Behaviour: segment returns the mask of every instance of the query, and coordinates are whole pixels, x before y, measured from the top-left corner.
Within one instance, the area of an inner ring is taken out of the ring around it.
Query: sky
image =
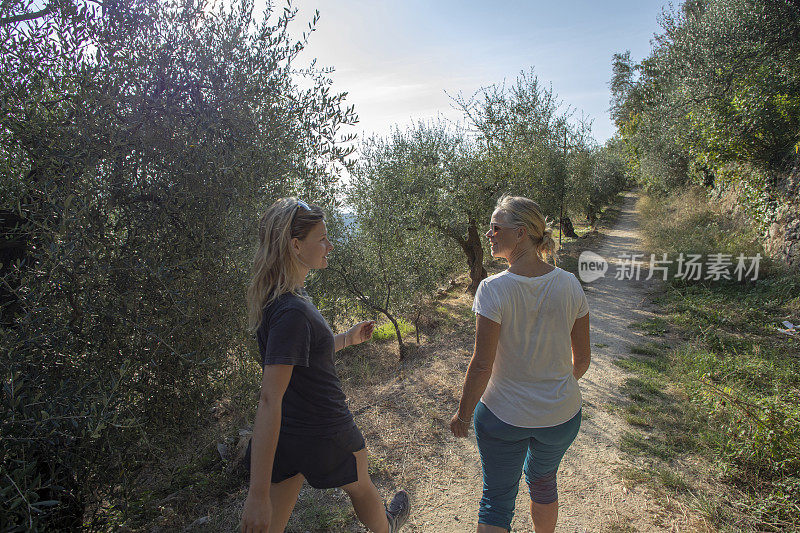
[[[293,4],[300,10],[293,25],[298,33],[305,29],[317,9],[321,16],[299,63],[316,58],[318,67],[332,67],[333,90],[349,92],[348,102],[355,105],[360,121],[351,131],[362,137],[372,134],[387,135],[393,129],[440,116],[457,122],[463,115],[453,107],[451,96],[470,96],[483,86],[513,81],[521,71],[533,70],[542,84],[549,85],[565,104],[593,119],[593,137],[601,144],[615,133],[608,113],[612,54],[629,50],[635,62],[649,55],[652,37],[660,30],[658,21],[667,1],[655,0],[555,0],[498,0],[494,2],[465,0],[299,0]],[[276,6],[280,10],[284,4],[277,1]]]

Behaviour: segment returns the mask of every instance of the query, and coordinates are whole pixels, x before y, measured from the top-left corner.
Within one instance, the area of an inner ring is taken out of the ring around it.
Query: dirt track
[[[406,531],[435,533],[475,531],[481,486],[480,464],[474,438],[454,440],[447,426],[456,405],[472,348],[474,331],[470,297],[466,295],[440,302],[452,317],[451,332],[422,344],[402,378],[366,386],[345,387],[358,423],[368,440],[373,476],[385,496],[400,485],[412,494],[413,510]],[[619,392],[627,373],[612,362],[629,354],[631,345],[647,342],[643,334],[628,325],[650,318],[646,296],[652,286],[649,282],[614,279],[619,255],[641,251],[635,209],[636,195],[627,194],[615,226],[605,231],[593,250],[611,263],[605,277],[584,286],[590,306],[592,365],[580,383],[584,399],[584,416],[579,436],[566,455],[559,471],[560,517],[557,532],[642,531],[687,531],[687,519],[674,511],[666,512],[643,484],[626,490],[618,471],[632,462],[618,450],[620,435],[629,428],[617,407],[626,401]],[[290,532],[316,529],[308,518],[322,509],[336,508],[347,515],[350,508],[345,496],[335,491],[323,492],[304,489],[289,528]],[[526,483],[522,479],[512,531],[533,532]],[[353,519],[346,530],[365,531]]]

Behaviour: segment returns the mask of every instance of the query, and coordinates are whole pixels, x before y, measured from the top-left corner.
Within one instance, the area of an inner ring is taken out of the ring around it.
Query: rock
[[[229,450],[227,445],[223,443],[217,443],[217,450],[220,456],[220,457],[223,461],[227,461],[229,457]]]
[[[765,244],[765,250],[772,257],[782,262],[795,267],[800,267],[800,202],[796,201],[778,207],[775,220],[769,227]]]
[[[210,516],[207,515],[199,518],[194,521],[188,526],[183,530],[186,532],[194,531],[194,530],[203,526],[210,522]]]

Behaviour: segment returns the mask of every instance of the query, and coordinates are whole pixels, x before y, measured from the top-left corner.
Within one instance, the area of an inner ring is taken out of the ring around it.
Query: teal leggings
[[[479,401],[474,414],[475,432],[481,460],[483,475],[483,492],[479,508],[479,523],[497,526],[509,530],[513,518],[520,477],[523,470],[528,484],[532,501],[541,504],[553,503],[558,499],[556,477],[556,472],[564,454],[576,437],[581,423],[581,411],[571,419],[557,426],[538,428],[523,428],[509,425],[497,418],[483,403]]]

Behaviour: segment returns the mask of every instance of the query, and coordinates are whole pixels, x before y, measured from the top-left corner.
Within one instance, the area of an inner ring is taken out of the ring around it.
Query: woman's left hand
[[[370,340],[374,329],[375,321],[363,321],[352,326],[345,334],[345,346],[355,345]]]
[[[468,422],[466,423],[462,421],[459,417],[458,413],[456,413],[451,420],[450,424],[450,428],[454,436],[458,438],[465,438],[468,436],[468,432],[470,425]]]

